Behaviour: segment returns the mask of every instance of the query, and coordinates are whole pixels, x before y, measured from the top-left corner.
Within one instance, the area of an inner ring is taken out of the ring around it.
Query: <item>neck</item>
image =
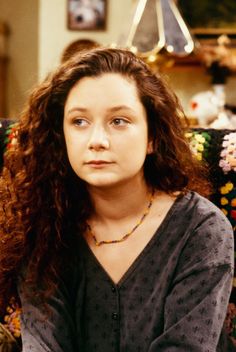
[[[98,221],[100,222],[115,221],[131,217],[143,211],[144,204],[146,204],[150,198],[150,190],[145,182],[146,181],[140,181],[136,183],[122,185],[118,187],[112,187],[103,189],[94,187],[89,187],[88,191],[89,191],[94,207],[94,213],[92,216],[92,220]]]

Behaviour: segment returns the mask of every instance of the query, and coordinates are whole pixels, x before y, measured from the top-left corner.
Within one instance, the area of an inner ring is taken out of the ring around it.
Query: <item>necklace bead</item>
[[[147,207],[137,224],[133,227],[131,231],[130,231],[124,235],[119,239],[115,240],[106,240],[98,241],[95,235],[92,230],[91,226],[87,223],[87,227],[90,234],[93,239],[96,246],[100,246],[104,244],[110,244],[119,243],[124,241],[134,233],[136,229],[140,226],[148,214],[153,203],[154,195],[154,190],[153,190]]]

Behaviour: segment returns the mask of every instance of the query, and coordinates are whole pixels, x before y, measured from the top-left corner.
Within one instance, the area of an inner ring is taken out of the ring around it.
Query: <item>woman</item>
[[[215,351],[219,340],[231,288],[233,259],[233,238],[231,226],[220,210],[207,200],[194,192],[204,185],[202,174],[185,141],[181,124],[182,110],[176,98],[160,77],[155,76],[143,62],[130,52],[117,49],[96,49],[74,57],[63,65],[33,92],[19,124],[17,148],[7,155],[1,183],[2,214],[1,219],[0,288],[3,307],[4,297],[17,296],[22,307],[21,327],[24,351],[83,351],[122,352]]]

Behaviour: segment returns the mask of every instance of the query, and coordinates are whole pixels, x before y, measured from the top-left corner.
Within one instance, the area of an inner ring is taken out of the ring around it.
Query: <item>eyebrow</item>
[[[109,112],[116,112],[122,110],[126,110],[133,111],[133,109],[125,105],[118,105],[120,106],[115,106],[108,109]],[[87,112],[88,110],[87,108],[79,107],[75,107],[73,108],[72,108],[66,113],[69,114],[73,112]]]
[[[126,110],[133,111],[133,109],[125,105],[119,105],[121,106],[116,106],[108,109],[108,111],[113,112],[115,112],[121,110]]]
[[[72,109],[68,110],[67,114],[69,114],[73,112],[85,112],[88,110],[86,108],[74,107],[75,108],[70,108]]]

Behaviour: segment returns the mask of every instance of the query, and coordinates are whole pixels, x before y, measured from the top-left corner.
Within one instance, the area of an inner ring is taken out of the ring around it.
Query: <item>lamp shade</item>
[[[126,34],[124,46],[131,48],[135,48],[140,55],[148,57],[152,54],[156,54],[162,50],[166,50],[170,54],[181,56],[189,55],[194,49],[194,41],[190,32],[174,0],[139,0],[132,21],[128,35]]]

